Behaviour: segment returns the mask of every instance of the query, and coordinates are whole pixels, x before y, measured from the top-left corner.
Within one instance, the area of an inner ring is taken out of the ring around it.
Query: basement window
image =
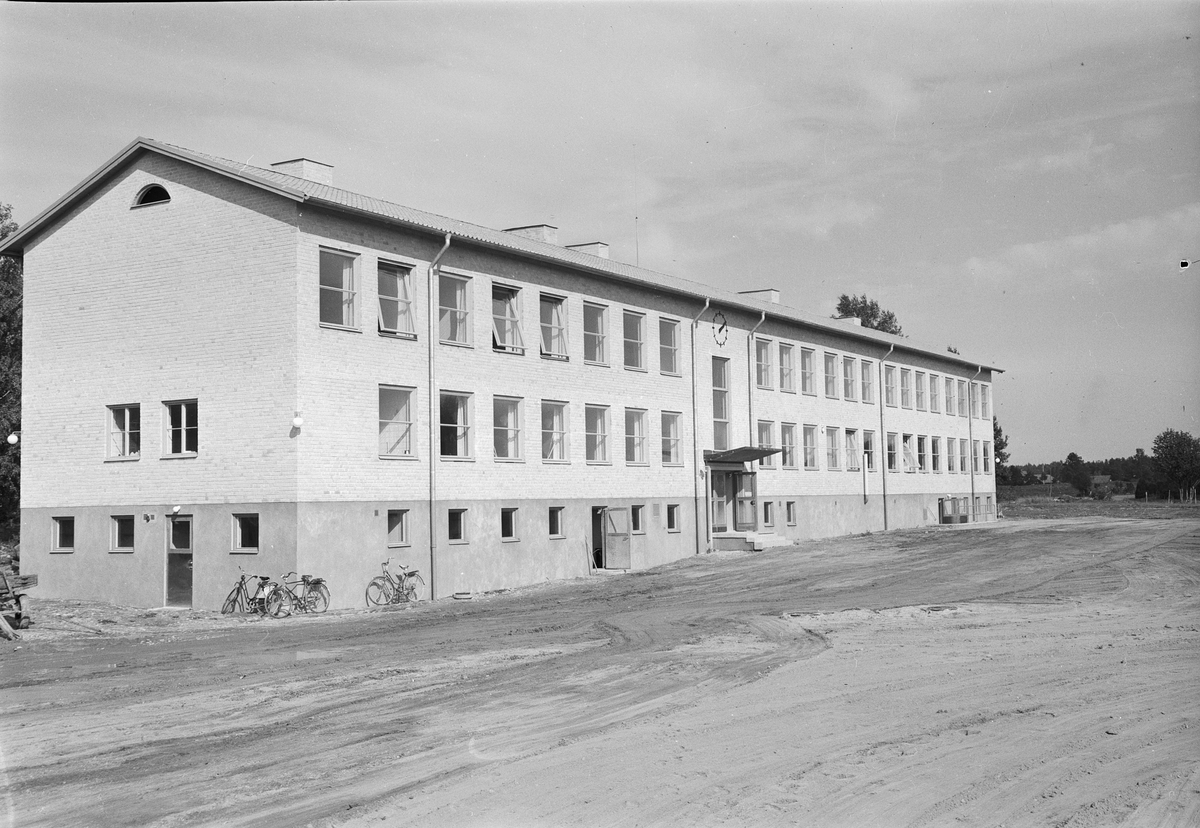
[[[170,196],[167,190],[162,186],[158,184],[152,184],[143,188],[136,197],[134,207],[148,206],[152,204],[165,203],[170,201]]]

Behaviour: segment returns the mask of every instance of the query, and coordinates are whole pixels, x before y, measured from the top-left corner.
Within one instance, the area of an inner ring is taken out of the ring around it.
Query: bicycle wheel
[[[366,589],[366,601],[368,606],[376,606],[390,603],[392,596],[392,588],[389,582],[381,576],[373,579],[368,585]]]
[[[292,597],[289,591],[279,586],[278,586],[271,591],[266,600],[265,608],[266,614],[273,618],[279,618],[290,614],[292,609]]]
[[[235,587],[228,595],[221,609],[221,614],[231,614],[237,610],[239,597],[240,587]]]
[[[330,594],[328,589],[324,583],[320,583],[309,587],[306,594],[306,605],[309,611],[316,613],[323,613],[328,609],[330,601]]]
[[[403,587],[403,600],[406,602],[414,602],[417,600],[416,589],[416,577],[409,577],[404,580]]]

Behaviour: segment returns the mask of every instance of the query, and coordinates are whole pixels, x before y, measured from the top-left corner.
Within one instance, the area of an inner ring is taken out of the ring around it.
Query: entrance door
[[[756,485],[755,474],[751,473],[736,474],[737,496],[735,526],[735,531],[754,531],[757,527],[756,498]]]
[[[192,607],[193,566],[192,543],[192,516],[177,515],[170,518],[168,526],[167,575],[167,589],[166,602],[168,606]]]
[[[728,532],[731,496],[732,492],[731,475],[727,472],[712,471],[711,475],[712,487],[712,532]]]
[[[607,508],[604,513],[604,530],[605,540],[604,567],[608,569],[631,569],[631,526],[628,508]]]

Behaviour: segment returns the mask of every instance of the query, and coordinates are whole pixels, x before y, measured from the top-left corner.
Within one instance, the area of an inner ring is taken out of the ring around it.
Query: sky
[[[815,314],[832,314],[839,294],[866,294],[894,312],[913,341],[956,347],[964,357],[1000,367],[993,394],[1013,464],[1051,462],[1073,451],[1090,460],[1131,455],[1168,427],[1200,435],[1200,263],[1200,223],[1200,2],[808,3],[773,2],[413,3],[0,5],[0,197],[21,224],[30,220],[140,135],[260,166],[301,156],[332,164],[337,186],[493,228],[553,223],[563,244],[605,241],[614,258],[724,289],[778,288],[784,304]]]

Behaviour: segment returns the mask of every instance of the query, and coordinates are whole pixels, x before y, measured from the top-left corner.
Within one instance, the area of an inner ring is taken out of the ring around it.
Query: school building
[[[556,228],[542,225],[493,230],[335,188],[331,167],[304,158],[258,168],[139,138],[0,246],[0,254],[24,257],[21,568],[40,575],[39,595],[217,609],[241,571],[277,576],[291,569],[327,578],[335,607],[363,606],[365,586],[386,558],[422,570],[428,599],[586,575],[595,568],[642,569],[713,549],[756,548],[825,536],[994,518],[995,482],[992,452],[992,366],[901,338],[783,306],[775,290],[734,293],[611,260],[603,243],[559,245]]]

